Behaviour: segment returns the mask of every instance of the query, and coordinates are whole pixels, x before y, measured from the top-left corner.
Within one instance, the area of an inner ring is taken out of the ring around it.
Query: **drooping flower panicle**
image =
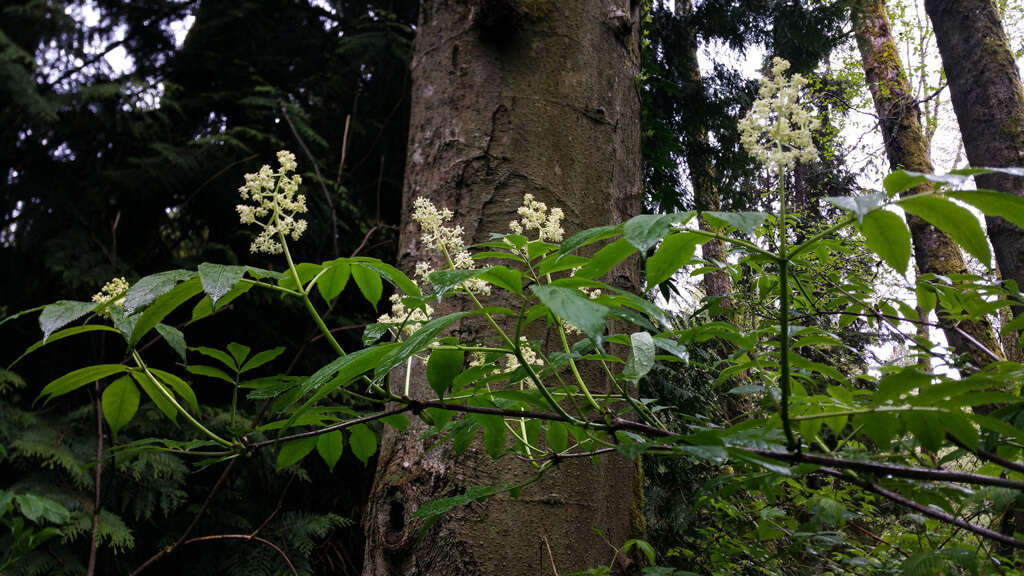
[[[819,120],[813,116],[799,102],[800,91],[807,84],[807,80],[797,73],[787,78],[785,74],[791,65],[786,60],[776,57],[773,61],[772,76],[762,80],[758,98],[748,113],[739,123],[742,142],[748,152],[763,164],[776,167],[780,170],[788,169],[797,161],[812,161],[817,154],[811,132],[819,127]]]
[[[276,154],[281,169],[274,171],[267,165],[263,165],[258,172],[245,175],[245,184],[239,188],[240,197],[252,204],[240,204],[235,207],[243,224],[255,224],[264,228],[252,243],[250,249],[254,253],[276,254],[283,252],[283,246],[278,238],[278,234],[298,240],[307,227],[307,220],[296,218],[297,214],[306,213],[306,196],[296,193],[301,182],[301,175],[291,174],[298,167],[294,153],[282,150]]]

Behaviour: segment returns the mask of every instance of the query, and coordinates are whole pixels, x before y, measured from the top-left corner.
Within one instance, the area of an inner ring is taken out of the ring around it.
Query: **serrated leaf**
[[[434,290],[434,294],[439,299],[443,297],[449,292],[458,288],[466,281],[482,274],[486,269],[481,270],[469,269],[471,270],[459,269],[453,270],[440,270],[429,273],[428,278]]]
[[[107,422],[115,439],[119,430],[131,421],[138,409],[140,400],[140,392],[133,382],[130,376],[125,375],[108,385],[102,393],[101,402],[104,418]]]
[[[863,224],[864,218],[867,214],[882,206],[886,199],[886,195],[881,193],[877,193],[858,196],[826,197],[824,200],[843,210],[853,213],[856,217],[859,224]]]
[[[649,287],[658,285],[667,280],[680,268],[693,258],[696,246],[708,240],[696,234],[687,232],[678,232],[666,236],[656,251],[646,262],[646,274]]]
[[[492,459],[496,459],[500,457],[504,451],[506,439],[506,429],[503,416],[473,413],[468,415],[480,425],[483,430],[485,449]]]
[[[48,339],[38,341],[30,346],[16,359],[8,366],[9,369],[16,364],[26,356],[46,345],[70,336],[88,332],[103,331],[119,333],[117,329],[104,324],[88,324],[83,326],[77,326],[60,330],[49,335]]]
[[[584,296],[576,289],[559,286],[543,285],[532,285],[531,290],[552,313],[581,330],[586,335],[595,340],[600,339],[605,329],[605,320],[610,310],[607,306],[593,302]]]
[[[636,248],[629,241],[624,238],[619,239],[603,247],[591,258],[589,263],[586,264],[573,275],[577,278],[592,279],[601,277],[614,267],[636,252]]]
[[[191,364],[185,367],[188,372],[198,375],[218,379],[230,384],[235,384],[234,379],[218,368],[212,366]]]
[[[330,302],[340,294],[344,289],[351,275],[350,265],[347,259],[341,258],[329,262],[325,262],[324,265],[327,269],[321,277],[317,284],[317,288],[324,300]]]
[[[317,447],[319,438],[316,436],[311,436],[290,441],[284,444],[278,454],[276,460],[276,470],[280,470],[288,468],[299,462],[315,448]]]
[[[557,453],[564,452],[568,446],[568,431],[566,427],[562,422],[554,421],[549,421],[547,427],[546,436],[548,445],[551,450]]]
[[[523,295],[522,278],[522,274],[517,270],[500,265],[491,267],[478,276],[480,279],[518,295]]]
[[[872,402],[876,405],[882,404],[888,401],[898,402],[900,397],[918,388],[924,388],[931,383],[932,375],[920,372],[914,367],[907,367],[899,371],[887,374],[880,379],[878,389],[873,398]]]
[[[941,448],[945,437],[944,416],[933,412],[925,412],[909,411],[901,413],[901,419],[908,429],[925,449],[935,452]]]
[[[40,393],[38,397],[48,396],[47,401],[56,397],[67,394],[87,384],[114,374],[128,372],[129,368],[120,364],[102,364],[85,367],[70,372],[46,385]]]
[[[465,358],[465,352],[461,350],[441,349],[433,349],[427,362],[426,373],[429,384],[439,398],[443,399],[445,394],[450,388],[454,380],[462,371]]]
[[[623,226],[623,237],[639,251],[643,254],[650,248],[659,242],[669,231],[674,223],[683,224],[693,216],[692,212],[686,213],[657,215],[651,214],[643,214],[635,216],[626,222]]]
[[[254,355],[246,361],[244,365],[240,368],[240,372],[243,373],[253,370],[275,359],[285,351],[285,347],[282,346],[267,350],[262,351]]]
[[[886,450],[899,433],[901,428],[900,424],[896,415],[887,413],[875,412],[867,412],[855,416],[854,421],[855,425],[859,425],[872,441],[882,450]]]
[[[987,215],[1000,217],[1015,224],[1019,228],[1024,229],[1024,198],[1017,195],[989,190],[976,190],[974,191],[959,191],[946,193],[947,195],[971,205]]]
[[[366,300],[376,309],[383,292],[383,283],[379,273],[367,267],[360,263],[354,263],[351,267],[351,275]]]
[[[474,313],[470,311],[464,311],[433,319],[425,323],[414,333],[403,342],[397,343],[395,347],[382,357],[374,369],[375,378],[381,378],[397,366],[403,363],[411,356],[423,350],[442,332],[452,324],[460,319]]]
[[[655,360],[655,344],[650,334],[646,332],[634,332],[630,336],[631,349],[622,373],[622,377],[629,380],[638,380],[644,376],[653,368]]]
[[[188,406],[197,414],[199,413],[199,408],[197,399],[194,392],[189,384],[179,377],[171,373],[159,369],[151,368],[148,370],[164,384],[168,385],[174,392],[183,398]]]
[[[344,439],[341,430],[336,430],[319,435],[316,447],[317,451],[332,472],[335,466],[339,460],[344,450]]]
[[[380,276],[388,281],[406,295],[417,297],[422,295],[417,285],[402,272],[396,268],[377,259],[362,257],[351,258],[349,262],[358,262],[360,265],[377,272]]]
[[[892,268],[901,275],[906,273],[911,253],[911,239],[909,230],[903,219],[896,214],[885,210],[875,210],[866,214],[863,218],[861,229],[867,247],[877,254]]]
[[[181,282],[191,279],[196,274],[188,270],[169,270],[144,277],[133,284],[126,293],[123,306],[128,313],[132,313],[152,303],[158,298],[170,291]]]
[[[43,334],[42,344],[46,344],[50,335],[64,326],[80,318],[90,312],[98,305],[94,302],[86,302],[62,300],[44,307],[39,318],[39,324]]]
[[[609,225],[583,230],[573,235],[564,241],[561,245],[560,252],[564,254],[572,252],[579,248],[601,240],[609,238],[619,234],[621,230],[619,225]]]
[[[215,310],[223,308],[237,298],[251,289],[253,284],[244,282],[240,282],[230,291],[219,299],[215,307],[209,297],[205,296],[194,306],[189,323],[190,324],[213,314]]]
[[[948,235],[967,252],[976,258],[987,267],[991,262],[991,254],[987,240],[978,220],[970,211],[942,198],[935,196],[917,196],[899,201],[899,205],[907,212],[919,216]]]
[[[234,359],[236,366],[242,366],[245,360],[248,356],[251,350],[250,347],[235,342],[231,342],[226,347]]]
[[[750,236],[754,234],[757,228],[761,226],[767,219],[767,214],[762,212],[703,212],[702,215],[709,223],[719,228],[727,226],[732,226],[744,234]]]
[[[218,349],[202,346],[197,347],[192,347],[189,349],[220,362],[231,371],[237,370],[237,365],[234,359],[227,353]]]
[[[187,362],[186,355],[186,344],[183,333],[176,328],[162,323],[158,323],[155,328],[157,331],[178,355],[179,355],[183,362]]]
[[[161,386],[155,383],[146,375],[140,372],[132,372],[131,375],[146,394],[151,399],[161,412],[177,425],[176,419],[178,410],[168,398],[170,392]]]
[[[198,266],[198,271],[203,290],[210,299],[213,306],[239,284],[247,270],[246,266],[235,266],[203,263]]]
[[[129,339],[129,345],[134,346],[147,333],[178,307],[193,297],[202,292],[202,287],[198,278],[192,278],[175,286],[154,301],[141,313],[131,330],[131,335]]]
[[[359,424],[354,426],[350,429],[349,440],[349,444],[353,453],[364,465],[368,463],[369,458],[377,451],[377,441],[376,434],[368,427],[364,424]]]
[[[399,345],[399,343],[386,343],[358,350],[347,355],[336,359],[320,369],[306,380],[297,390],[297,398],[312,394],[295,414],[301,414],[303,410],[316,403],[323,397],[337,389],[350,383],[360,375],[378,365],[382,357]]]

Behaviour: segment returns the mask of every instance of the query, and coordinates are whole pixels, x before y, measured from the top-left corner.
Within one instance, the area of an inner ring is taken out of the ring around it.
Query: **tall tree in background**
[[[994,0],[925,0],[925,7],[934,29],[967,157],[971,165],[979,167],[1018,167],[1024,164],[1024,88]],[[987,216],[986,221],[997,264],[1004,279],[1016,281],[1018,288],[1024,287],[1024,233],[1002,218]],[[1024,178],[1003,174],[976,175],[978,187],[998,190],[1024,196]],[[1023,312],[1015,308],[1015,316]]]
[[[406,212],[400,235],[400,261],[407,269],[426,257],[417,226],[406,215],[419,195],[453,211],[469,242],[487,241],[492,233],[507,233],[525,194],[564,210],[566,233],[623,220],[640,211],[640,108],[636,80],[639,69],[638,27],[639,7],[627,0],[599,4],[588,0],[523,2],[492,0],[474,3],[422,1],[412,61],[412,107],[403,204]],[[566,462],[516,499],[503,496],[451,513],[420,538],[421,522],[411,516],[423,503],[459,493],[475,485],[490,485],[529,478],[533,468],[509,457],[492,464],[484,451],[471,448],[460,459],[412,429],[405,436],[385,433],[365,527],[367,535],[366,574],[449,575],[477,574],[527,575],[578,570],[612,559],[606,540],[619,546],[633,534],[639,487],[633,464],[615,455],[596,466],[589,462]],[[613,284],[637,292],[642,286],[636,267],[626,267],[615,274]],[[413,366],[410,395],[421,398],[431,394],[421,367]],[[471,322],[456,326],[464,338],[477,330]]]
[[[860,0],[852,12],[854,30],[869,88],[873,98],[887,156],[892,170],[903,169],[926,173],[933,172],[927,139],[922,129],[918,104],[912,92],[900,60],[883,0]],[[916,215],[907,214],[918,273],[948,276],[969,274],[960,248],[945,234]],[[975,343],[980,344],[990,351],[999,351],[999,346],[991,325],[986,322],[969,322],[951,323],[940,311],[939,318],[948,341],[959,354],[968,354],[977,367],[990,363],[992,358]],[[935,185],[928,183],[908,191],[907,195],[931,191]]]

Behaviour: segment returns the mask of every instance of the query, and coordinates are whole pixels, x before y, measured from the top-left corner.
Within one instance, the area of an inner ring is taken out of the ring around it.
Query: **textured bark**
[[[925,7],[933,26],[951,92],[951,98],[963,138],[966,155],[971,165],[979,167],[1024,166],[1024,92],[1016,64],[994,2],[990,0],[926,0]],[[1002,218],[988,216],[985,221],[1003,279],[1016,281],[1019,287],[1024,287],[1024,232]],[[1024,178],[992,174],[976,176],[977,186],[1024,196]],[[1014,313],[1020,316],[1024,308],[1016,308]]]
[[[469,243],[487,240],[492,232],[505,233],[525,193],[565,211],[565,233],[627,219],[641,209],[637,9],[629,0],[596,3],[589,0],[423,0],[413,49],[411,117],[399,258],[406,270],[419,260],[429,258],[408,215],[411,202],[420,195],[454,211]],[[597,528],[616,546],[633,536],[639,512],[639,481],[633,463],[616,456],[601,459],[600,467],[579,459],[564,463],[514,499],[504,495],[452,511],[419,538],[420,523],[411,516],[424,502],[461,493],[468,487],[527,479],[534,469],[510,456],[494,462],[476,445],[457,459],[447,446],[434,447],[419,438],[424,426],[417,421],[405,435],[385,432],[370,504],[364,521],[367,538],[364,574],[527,575],[566,573],[612,560],[611,548],[592,529]],[[613,272],[612,283],[635,292],[642,286],[636,261]],[[412,370],[410,393],[414,398],[431,396],[420,365]],[[481,325],[468,321],[453,328],[463,339],[482,335]]]
[[[860,0],[853,13],[854,30],[868,83],[875,105],[888,159],[892,168],[931,173],[933,169],[928,152],[928,142],[922,129],[918,104],[913,95],[899,57],[885,9],[884,0]],[[969,273],[961,250],[947,235],[917,216],[907,214],[907,221],[911,232],[917,269],[921,273],[932,273],[946,276]],[[978,367],[992,362],[990,356],[966,339],[951,325],[946,324],[940,309],[939,314],[947,340],[958,354],[968,354]],[[957,327],[967,333],[990,350],[999,353],[1000,347],[989,321],[966,322],[959,322]],[[932,184],[926,184],[905,193],[915,194],[931,190]]]
[[[683,101],[686,112],[683,120],[687,138],[686,159],[694,194],[695,208],[699,211],[716,211],[721,209],[721,200],[716,182],[707,128],[702,115],[694,111],[701,110],[701,104],[706,98],[697,52],[698,45],[694,28],[688,25],[683,36],[685,44],[679,61],[680,75],[687,82],[682,88]],[[720,306],[726,310],[734,309],[732,278],[727,270],[718,270],[704,275],[702,280],[707,296],[719,299]],[[702,257],[712,263],[725,263],[727,256],[726,247],[723,241],[714,239],[702,244]],[[692,0],[677,0],[675,9],[677,17],[688,20],[693,16]],[[712,230],[703,218],[699,224],[702,230]]]

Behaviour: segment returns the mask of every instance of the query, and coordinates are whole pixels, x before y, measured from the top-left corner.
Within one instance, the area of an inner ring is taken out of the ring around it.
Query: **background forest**
[[[656,574],[1018,574],[1024,518],[1019,332],[1015,271],[1000,261],[1015,235],[988,224],[989,243],[906,205],[908,237],[881,242],[869,227],[883,196],[954,192],[967,177],[883,179],[893,169],[947,172],[967,165],[969,133],[961,137],[950,92],[954,79],[923,6],[907,0],[654,0],[637,7],[644,213],[715,212],[720,220],[699,220],[705,236],[665,277],[651,278],[655,245],[669,243],[669,222],[639,253],[649,252],[647,296],[668,312],[675,344],[658,344],[675,361],[649,365],[632,379],[643,406],[667,437],[731,429],[729,452],[671,449],[635,435],[620,452],[642,463],[644,496],[635,539],[608,543],[609,557],[592,559],[592,573]],[[0,485],[0,574],[369,574],[365,520],[382,500],[373,485],[378,453],[388,445],[377,423],[227,460],[211,455],[157,401],[141,401],[134,383],[96,379],[53,402],[36,401],[44,386],[79,367],[123,360],[117,333],[52,339],[39,351],[40,323],[16,313],[61,300],[87,300],[114,277],[136,281],[167,270],[196,270],[204,262],[287,273],[279,256],[251,253],[252,230],[238,224],[238,185],[283,149],[294,151],[308,208],[308,229],[288,256],[300,264],[293,290],[324,275],[344,288],[353,257],[381,263],[351,269],[353,289],[310,289],[330,336],[296,299],[257,290],[176,310],[136,345],[151,366],[177,366],[201,400],[201,421],[226,436],[273,438],[272,418],[284,390],[337,360],[328,340],[347,350],[372,349],[372,331],[396,282],[386,263],[412,273],[398,257],[412,94],[410,68],[420,2],[326,0],[63,2],[33,0],[0,6],[0,271]],[[744,144],[740,120],[748,115],[777,56],[808,80],[801,93],[814,119],[815,158],[798,161],[787,178],[763,166]],[[795,425],[807,451],[856,462],[866,451],[895,468],[817,474],[777,411],[783,361],[774,363],[777,302],[779,273],[757,256],[828,236],[827,248],[794,265],[800,395]],[[888,421],[858,404],[891,385],[917,389],[921,373],[977,391],[947,423],[925,410]],[[999,15],[1015,60],[1024,45],[1018,31],[1024,9],[1014,1],[981,2]],[[484,33],[500,39],[525,2],[479,2],[494,9]],[[482,427],[485,444],[493,437],[482,418],[478,426],[436,425],[429,432],[469,444]],[[110,388],[135,396],[135,408],[120,422],[106,403]],[[164,449],[114,450],[146,438],[178,438]],[[495,493],[461,491],[436,514]],[[581,438],[577,431],[545,427],[546,441],[556,455],[559,434]],[[899,244],[915,248],[908,274],[898,273]],[[365,398],[355,394],[338,419],[363,415]],[[778,189],[786,196],[781,219],[721,215],[777,212]],[[1019,180],[1008,177],[978,186],[1019,192]],[[856,218],[863,235],[839,233],[836,225]],[[938,472],[893,480],[908,469]],[[325,425],[331,419],[281,425]]]

